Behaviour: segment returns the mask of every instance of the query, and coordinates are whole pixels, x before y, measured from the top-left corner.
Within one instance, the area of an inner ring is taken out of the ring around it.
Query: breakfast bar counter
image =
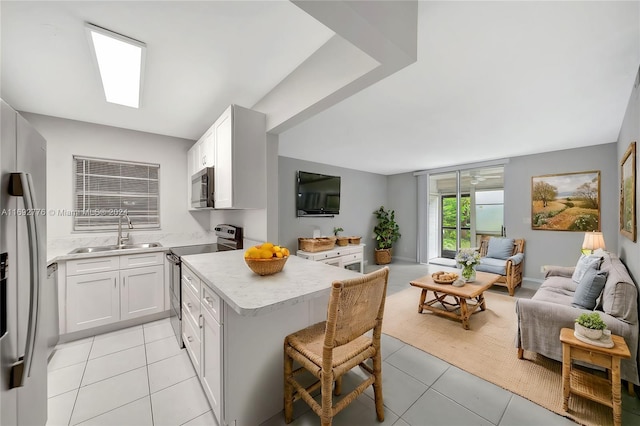
[[[326,319],[330,288],[333,281],[362,276],[357,272],[293,256],[289,257],[282,271],[273,275],[261,276],[251,271],[244,261],[242,250],[183,256],[183,296],[183,340],[215,416],[221,425],[259,425],[283,410],[283,339],[289,334]],[[199,296],[188,288],[200,285]],[[193,312],[200,313],[192,321]],[[185,294],[189,298],[185,305]]]
[[[358,277],[359,273],[342,268],[329,266],[319,262],[314,262],[290,255],[282,271],[273,275],[259,276],[249,269],[244,260],[242,250],[231,251],[183,256],[182,260],[198,274],[202,281],[222,298],[228,306],[242,316],[256,316],[301,302],[311,300],[321,296],[328,296],[330,287],[332,281]]]

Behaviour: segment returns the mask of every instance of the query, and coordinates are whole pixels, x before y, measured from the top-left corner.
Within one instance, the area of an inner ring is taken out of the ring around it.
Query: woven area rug
[[[412,287],[387,297],[383,325],[383,332],[439,358],[461,369],[484,379],[563,416],[585,425],[613,425],[612,409],[579,397],[571,396],[568,413],[562,410],[562,388],[561,363],[536,354],[525,351],[525,360],[518,359],[515,344],[516,327],[515,298],[490,292],[484,293],[488,310],[471,315],[470,330],[464,330],[460,322],[426,312],[419,315],[417,308],[421,289]]]

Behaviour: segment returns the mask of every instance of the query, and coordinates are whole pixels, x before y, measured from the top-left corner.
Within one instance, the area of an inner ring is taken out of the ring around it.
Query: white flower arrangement
[[[463,267],[468,266],[472,266],[476,265],[480,263],[480,256],[479,252],[474,249],[468,248],[460,249],[455,258],[456,262]]]
[[[463,248],[456,254],[455,259],[458,265],[460,265],[462,269],[462,274],[463,278],[467,281],[473,281],[475,274],[475,265],[480,264],[480,256],[479,252],[474,249],[468,248]]]

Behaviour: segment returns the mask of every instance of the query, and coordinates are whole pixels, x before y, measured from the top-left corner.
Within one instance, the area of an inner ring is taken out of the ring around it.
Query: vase
[[[466,282],[474,282],[476,278],[476,272],[475,265],[466,265],[462,267],[462,274],[461,274],[465,281]]]

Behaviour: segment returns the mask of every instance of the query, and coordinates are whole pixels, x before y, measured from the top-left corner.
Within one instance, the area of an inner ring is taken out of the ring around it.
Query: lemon
[[[282,252],[278,251],[279,252],[274,253],[274,256],[277,258],[283,258],[284,256]]]
[[[272,253],[270,249],[261,249],[260,252],[260,258],[267,259],[271,258],[272,257]]]
[[[288,257],[290,253],[288,249],[286,248],[282,248],[282,254],[286,257],[287,255]]]
[[[259,247],[262,249],[266,249],[271,250],[274,246],[275,245],[269,242],[265,242]]]

